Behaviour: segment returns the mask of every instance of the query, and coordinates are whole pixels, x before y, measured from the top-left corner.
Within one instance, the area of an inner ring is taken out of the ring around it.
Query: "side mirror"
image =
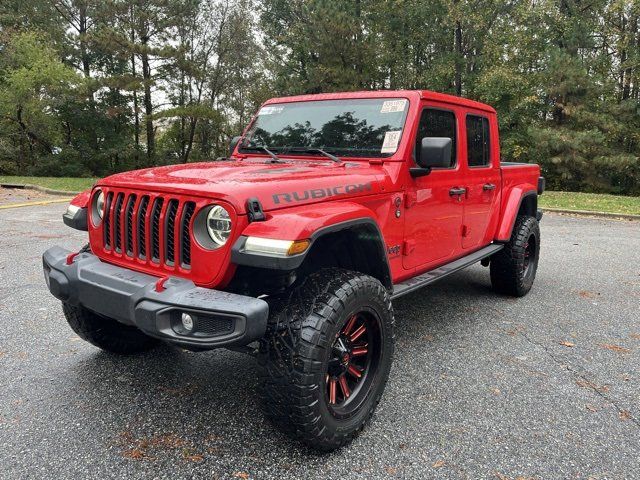
[[[417,162],[420,168],[414,168],[410,169],[412,176],[416,177],[428,175],[432,168],[447,168],[451,166],[451,162],[452,142],[451,138],[445,137],[426,137],[422,139],[421,146]]]
[[[236,147],[242,138],[241,136],[234,136],[231,140],[229,146],[229,156],[233,155],[234,150],[235,152]]]

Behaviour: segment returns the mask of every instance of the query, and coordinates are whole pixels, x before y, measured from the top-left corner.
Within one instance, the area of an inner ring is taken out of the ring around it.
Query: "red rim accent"
[[[368,312],[364,311],[350,316],[335,338],[332,346],[326,374],[326,399],[333,413],[339,415],[344,415],[357,406],[371,385],[371,378],[374,374],[378,363],[376,355],[380,348],[378,339],[379,329],[375,316]]]
[[[345,400],[348,399],[351,394],[351,389],[350,391],[345,375],[341,376],[339,380],[339,384],[341,388]]]
[[[349,373],[356,378],[361,378],[363,371],[351,363],[348,367],[347,372]]]
[[[368,349],[366,343],[365,345],[354,347],[351,352],[352,357],[365,355],[368,353]]]
[[[329,381],[329,403],[331,404],[335,404],[336,402],[336,392],[337,380],[334,378],[330,378]]]
[[[353,315],[346,325],[345,326],[342,331],[343,334],[348,335],[350,334],[351,330],[352,330],[357,318],[357,315]]]
[[[363,323],[351,336],[350,334],[349,340],[352,342],[356,341],[366,330],[366,327]]]

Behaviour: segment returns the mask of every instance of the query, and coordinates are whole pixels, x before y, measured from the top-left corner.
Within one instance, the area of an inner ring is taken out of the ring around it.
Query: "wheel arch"
[[[267,274],[271,276],[291,276],[290,281],[306,276],[319,268],[334,267],[346,268],[370,275],[376,278],[387,288],[392,288],[392,278],[383,235],[372,211],[361,205],[350,202],[333,202],[322,206],[320,212],[301,208],[289,209],[269,215],[267,221],[250,223],[232,249],[231,261],[241,269],[251,269],[253,274]],[[249,253],[244,250],[244,244],[249,236],[293,240],[310,239],[310,246],[305,252],[289,257],[277,257],[272,255]]]
[[[301,265],[301,269],[308,268],[307,262],[313,262],[325,254],[330,247],[334,247],[337,251],[332,260],[339,259],[338,265],[332,262],[321,262],[319,266],[326,267],[335,266],[349,269],[370,275],[377,279],[388,289],[392,288],[392,278],[384,241],[380,228],[373,219],[364,217],[350,220],[325,227],[317,231],[312,238],[312,242],[304,261]],[[348,249],[348,251],[341,251],[341,249]]]
[[[531,185],[514,187],[509,193],[506,200],[503,205],[501,219],[495,239],[496,241],[503,242],[509,241],[516,219],[520,215],[531,216],[535,218],[537,213],[537,188]]]

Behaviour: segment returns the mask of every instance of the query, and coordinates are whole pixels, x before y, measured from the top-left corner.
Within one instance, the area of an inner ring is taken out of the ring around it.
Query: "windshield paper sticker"
[[[405,108],[406,102],[405,98],[398,100],[392,100],[384,101],[381,108],[380,113],[386,113],[403,112]]]
[[[385,135],[383,144],[381,149],[381,153],[394,153],[397,149],[398,145],[401,135],[402,131],[388,131]]]
[[[284,107],[282,106],[266,106],[259,110],[259,115],[269,115],[281,113],[284,109]]]

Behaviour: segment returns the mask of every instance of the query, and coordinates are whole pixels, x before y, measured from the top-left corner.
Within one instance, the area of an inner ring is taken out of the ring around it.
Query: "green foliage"
[[[509,0],[436,0],[430,3],[419,0],[87,0],[7,0],[0,3],[0,173],[99,176],[123,170],[163,164],[206,160],[226,154],[228,138],[241,132],[260,104],[270,96],[361,89],[428,89],[467,96],[493,105],[499,113],[502,158],[540,163],[550,186],[561,189],[640,195],[640,0]]]
[[[80,82],[78,75],[58,59],[55,51],[47,45],[45,39],[35,33],[21,33],[11,38],[0,54],[0,128],[5,136],[14,142],[5,141],[2,153],[4,164],[19,155],[20,161],[16,167],[32,167],[39,156],[53,155],[57,145],[61,142],[63,134],[62,127],[56,119],[56,115],[67,100],[73,96]]]

